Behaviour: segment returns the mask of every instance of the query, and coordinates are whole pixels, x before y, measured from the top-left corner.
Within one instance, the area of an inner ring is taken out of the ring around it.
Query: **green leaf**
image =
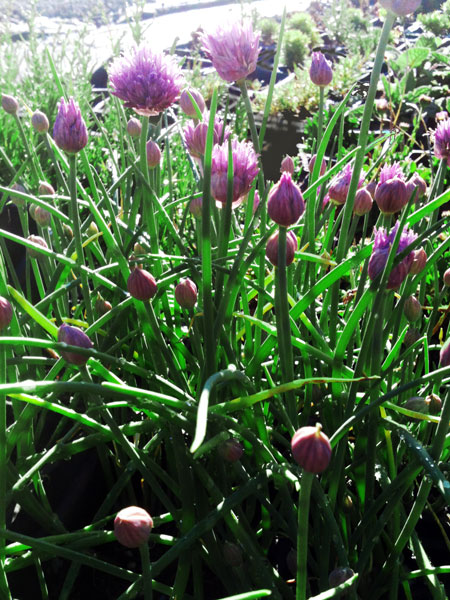
[[[398,67],[398,69],[416,68],[422,65],[424,61],[430,57],[430,51],[428,48],[420,47],[415,47],[407,50],[401,54],[394,63],[394,66]]]

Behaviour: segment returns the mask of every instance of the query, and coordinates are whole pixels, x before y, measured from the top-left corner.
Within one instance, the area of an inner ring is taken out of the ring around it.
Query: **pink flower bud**
[[[390,215],[400,211],[408,202],[409,198],[405,182],[396,177],[386,181],[386,182],[378,184],[375,193],[375,200],[381,212],[386,215]]]
[[[420,249],[413,251],[413,260],[410,267],[409,272],[410,275],[415,275],[421,272],[425,268],[427,260],[427,255],[424,249],[420,247]]]
[[[198,90],[191,88],[187,88],[181,92],[179,103],[182,110],[187,116],[191,117],[198,118],[196,111],[189,95],[190,94],[195,101],[201,113],[205,112],[205,103],[204,99],[202,95]]]
[[[148,541],[153,525],[153,521],[149,513],[140,507],[131,506],[121,510],[117,515],[114,521],[114,533],[119,543],[128,548],[137,548]]]
[[[256,212],[260,203],[260,197],[257,189],[255,192],[253,202],[252,214],[254,215]]]
[[[325,56],[320,52],[313,52],[312,56],[312,60],[309,72],[310,78],[313,83],[318,86],[323,87],[328,85],[332,82],[333,74],[330,63],[326,60]]]
[[[347,567],[338,567],[332,571],[329,575],[329,585],[331,588],[336,587],[349,579],[354,576],[354,572],[351,568]]]
[[[147,163],[150,169],[152,169],[160,165],[161,157],[161,151],[158,145],[153,140],[149,140],[146,145],[146,149]]]
[[[9,325],[12,319],[13,313],[12,305],[10,303],[6,298],[0,296],[0,332]]]
[[[423,178],[418,175],[419,174],[414,174],[410,180],[406,184],[408,200],[415,191],[413,202],[417,202],[420,198],[424,196],[427,190],[427,185]]]
[[[218,449],[219,453],[222,457],[222,458],[228,462],[236,462],[242,457],[243,453],[243,447],[241,443],[235,438],[231,438],[221,443]]]
[[[311,175],[313,172],[317,156],[315,153],[311,158],[308,164],[308,170]],[[322,159],[322,163],[320,169],[319,175],[322,176],[325,174],[326,170],[326,163],[325,159]]]
[[[134,268],[129,277],[127,283],[127,288],[130,295],[136,299],[144,301],[150,300],[157,292],[157,285],[153,276],[147,271],[141,268],[137,267]]]
[[[421,317],[422,313],[422,308],[420,303],[415,296],[409,296],[405,301],[403,309],[405,315],[409,322],[413,322],[417,320]]]
[[[417,328],[411,327],[410,327],[406,333],[403,341],[404,345],[408,348],[411,346],[420,339],[421,335],[419,330]]]
[[[92,348],[93,344],[89,337],[79,328],[63,323],[58,330],[58,342],[63,342],[67,344],[87,349]],[[61,351],[61,355],[68,363],[80,366],[85,365],[89,357],[72,351]]]
[[[445,367],[450,366],[450,337],[445,343],[441,349],[440,354],[440,367]]]
[[[281,173],[286,172],[290,173],[292,176],[294,173],[294,163],[292,158],[289,155],[285,155],[287,156],[282,160],[281,165],[280,171]]]
[[[141,133],[142,129],[142,127],[141,123],[138,118],[132,117],[128,120],[127,125],[127,130],[128,134],[132,137],[139,137]]]
[[[374,179],[365,186],[365,187],[370,194],[373,200],[375,194],[376,186],[377,188],[377,183],[375,179]]]
[[[189,210],[191,214],[194,218],[199,219],[202,217],[202,200],[201,196],[196,198],[192,199],[189,205]]]
[[[198,292],[195,283],[188,278],[181,280],[178,284],[175,289],[175,298],[178,303],[182,308],[191,309],[194,307],[197,301]]]
[[[331,446],[328,438],[321,430],[321,425],[318,423],[315,427],[309,426],[302,427],[296,431],[291,441],[291,446],[294,459],[304,470],[313,473],[320,473],[327,468],[331,459]]]
[[[46,242],[42,237],[34,235],[29,235],[31,236],[28,236],[27,240],[33,243],[46,249],[48,249],[48,246]],[[30,248],[27,247],[27,254],[32,258],[40,258],[43,254],[37,250]]]
[[[228,566],[238,568],[242,566],[243,562],[243,554],[241,548],[236,544],[230,542],[226,542],[223,547],[223,553],[224,561]]]
[[[290,173],[283,172],[279,181],[272,189],[269,194],[267,208],[269,217],[277,224],[287,227],[296,223],[305,210],[305,203],[301,192],[299,188],[292,180]]]
[[[53,130],[53,137],[57,146],[64,151],[70,154],[76,153],[80,151],[86,146],[88,139],[88,135],[87,128],[79,107],[72,97],[66,105],[63,97],[58,105],[58,111]]]
[[[51,213],[42,207],[37,205],[34,210],[33,218],[40,227],[45,228],[49,227],[51,223]]]
[[[39,185],[38,192],[39,195],[55,195],[56,193],[53,187],[49,183],[41,181]]]
[[[105,300],[99,295],[96,300],[95,305],[95,309],[97,313],[101,316],[105,315],[107,313],[111,310],[112,310],[112,306],[111,303]]]
[[[442,401],[440,397],[433,393],[431,393],[426,397],[425,401],[427,405],[428,409],[428,412],[433,415],[437,414],[441,411],[442,407]]]
[[[278,266],[278,257],[279,235],[279,231],[276,231],[269,239],[266,246],[266,256],[273,266]],[[295,252],[298,248],[298,243],[296,235],[293,231],[288,231],[286,237],[286,266],[289,266],[293,261],[295,256]]]
[[[364,187],[357,190],[355,197],[353,211],[355,215],[362,216],[367,213],[371,210],[373,203],[372,197],[367,189]]]
[[[423,397],[410,397],[406,402],[404,406],[405,409],[410,410],[415,412],[426,413],[428,408],[428,405]]]
[[[31,118],[31,122],[32,126],[37,133],[47,133],[49,129],[49,121],[47,117],[42,111],[36,110],[33,114]]]
[[[25,200],[16,196],[15,197],[13,193],[11,193],[10,199],[12,203],[18,207],[19,208],[23,208],[25,205]],[[25,188],[21,184],[17,183],[16,183],[11,186],[11,190],[14,190],[20,193],[26,194],[27,192]]]
[[[384,8],[398,16],[405,16],[415,12],[420,5],[421,0],[380,0],[380,3]]]
[[[13,115],[17,114],[19,106],[18,101],[12,96],[4,94],[2,94],[1,105],[2,103],[2,108],[9,114]]]
[[[446,287],[450,287],[450,268],[444,272],[443,278],[443,282]]]

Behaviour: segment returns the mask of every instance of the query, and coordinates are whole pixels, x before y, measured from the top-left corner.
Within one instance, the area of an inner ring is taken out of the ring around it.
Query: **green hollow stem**
[[[283,376],[283,383],[287,383],[294,380],[293,355],[290,330],[287,280],[286,255],[286,245],[287,231],[286,227],[279,226],[278,249],[278,265],[276,271],[275,303],[276,307],[276,323],[280,354],[281,368]],[[290,390],[287,394],[287,405],[289,417],[294,426],[297,420],[295,394]]]
[[[29,159],[31,164],[31,167],[35,176],[37,183],[40,179],[44,180],[44,176],[41,168],[38,161],[36,159],[36,155],[32,152],[26,136],[20,119],[16,113],[14,116],[17,125]]]
[[[78,267],[84,266],[84,254],[82,242],[80,225],[79,210],[77,199],[77,158],[75,154],[68,155],[69,165],[69,181],[70,203],[70,216],[72,221],[76,252],[76,260]],[[89,285],[87,274],[83,269],[80,269],[80,274],[82,285],[82,293],[88,322],[91,323],[94,321],[92,308],[90,300]]]
[[[320,145],[321,139],[322,139],[323,129],[324,105],[324,87],[320,85],[319,90],[319,99],[318,122],[318,126],[317,145],[317,149]]]
[[[7,436],[6,431],[7,427],[6,416],[6,395],[0,393],[0,531],[4,531],[6,527],[6,502],[7,480],[7,470],[6,466],[7,456]],[[0,598],[11,599],[11,597],[5,571],[5,559],[6,555],[5,551],[6,541],[4,535],[0,533]],[[0,382],[6,381],[7,370],[6,367],[6,347],[0,347]]]
[[[144,585],[144,600],[152,600],[153,598],[152,588],[153,588],[152,584],[151,565],[150,561],[148,544],[144,542],[139,548],[142,566],[143,579]]]
[[[309,514],[311,490],[314,477],[314,474],[303,470],[300,485],[298,508],[297,535],[297,563],[296,586],[296,600],[306,600],[307,588],[307,569],[308,547]]]

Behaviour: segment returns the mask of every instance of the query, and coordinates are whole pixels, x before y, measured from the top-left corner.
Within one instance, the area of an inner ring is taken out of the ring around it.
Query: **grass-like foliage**
[[[50,50],[33,59],[46,76],[46,88],[32,89],[39,72],[28,74],[22,87],[4,89],[0,119],[0,598],[168,598],[204,600],[270,598],[444,599],[450,570],[448,530],[450,423],[450,348],[443,346],[447,336],[450,237],[447,212],[450,123],[442,114],[434,137],[425,137],[420,109],[407,129],[400,112],[412,66],[398,60],[393,71],[381,70],[396,16],[388,11],[380,29],[367,22],[364,32],[378,43],[360,105],[352,104],[355,86],[337,103],[328,102],[325,84],[317,91],[319,108],[308,124],[303,145],[315,161],[270,157],[284,169],[279,182],[265,179],[261,158],[285,31],[285,16],[278,32],[273,74],[259,118],[255,120],[244,76],[253,70],[258,48],[250,26],[222,28],[204,40],[210,59],[227,84],[215,89],[205,111],[198,91],[183,88],[176,60],[143,48],[110,66],[110,92],[94,110],[90,91],[62,77]],[[384,85],[391,120],[384,122],[374,110],[376,93]],[[445,49],[424,50],[422,62],[445,64]],[[320,83],[327,61],[318,53],[310,77]],[[239,100],[229,96],[228,84],[238,78]]]

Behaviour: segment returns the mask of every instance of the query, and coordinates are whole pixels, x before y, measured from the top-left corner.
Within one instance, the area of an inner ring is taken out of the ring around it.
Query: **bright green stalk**
[[[297,563],[296,586],[296,600],[306,600],[307,586],[307,568],[308,546],[309,512],[311,488],[315,474],[303,470],[300,482],[300,486],[298,508],[297,548]]]
[[[149,552],[148,543],[143,543],[139,548],[141,558],[143,578],[144,584],[144,600],[152,600],[153,596],[152,591],[152,587],[151,565],[149,556]]]
[[[324,96],[324,88],[325,87],[321,86],[319,87],[320,93],[319,98],[318,121],[317,149],[320,145],[320,143],[322,138],[323,130]]]
[[[68,155],[69,163],[69,180],[70,202],[70,216],[72,221],[76,252],[77,256],[76,261],[78,267],[84,266],[84,253],[82,244],[78,203],[77,202],[77,166],[76,162],[77,158],[75,154]],[[80,268],[80,275],[82,283],[82,291],[88,323],[92,323],[94,320],[90,298],[88,278],[86,272]]]
[[[7,473],[6,464],[7,456],[7,436],[6,431],[7,427],[6,416],[6,395],[2,394],[0,396],[0,531],[4,530],[6,526],[6,505]],[[5,561],[5,538],[3,534],[0,534],[0,596],[6,600],[11,597],[4,567]],[[0,382],[6,382],[6,347],[0,347]]]

